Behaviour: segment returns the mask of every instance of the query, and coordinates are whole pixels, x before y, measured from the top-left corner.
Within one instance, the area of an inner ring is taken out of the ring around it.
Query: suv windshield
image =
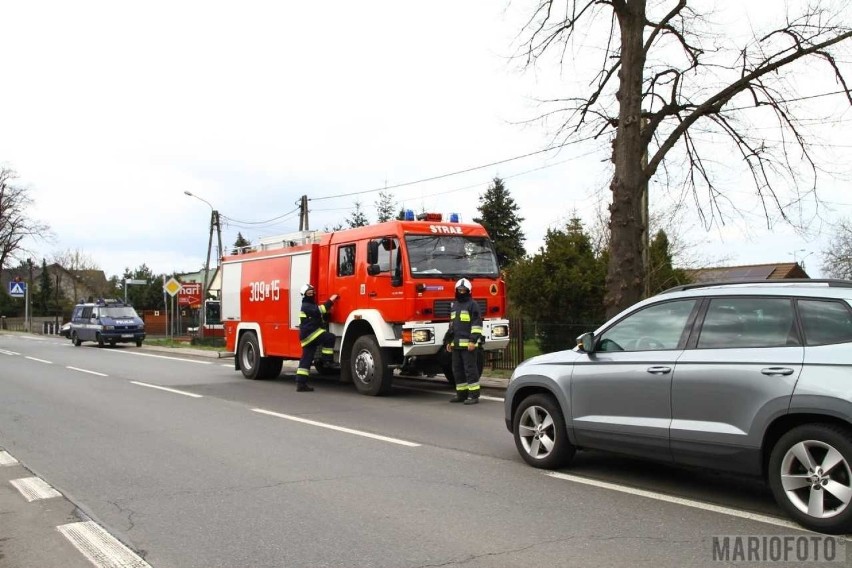
[[[411,274],[415,277],[441,274],[465,276],[498,276],[497,260],[490,240],[484,237],[467,237],[459,235],[407,235],[405,239],[407,247]]]

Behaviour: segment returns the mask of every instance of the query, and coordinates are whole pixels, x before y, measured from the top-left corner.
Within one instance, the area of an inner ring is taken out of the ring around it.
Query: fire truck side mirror
[[[367,247],[367,262],[370,266],[378,264],[378,255],[379,241],[369,241]]]
[[[380,266],[377,264],[369,264],[367,269],[368,275],[375,276],[379,274],[380,274],[381,270]]]

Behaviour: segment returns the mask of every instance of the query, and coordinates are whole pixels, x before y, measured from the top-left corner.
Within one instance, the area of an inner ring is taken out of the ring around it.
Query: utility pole
[[[34,264],[32,258],[28,258],[27,261],[29,274],[29,278],[25,298],[25,319],[27,332],[32,333],[32,296],[31,291],[33,284],[33,268]]]
[[[217,270],[220,266],[220,262],[223,250],[222,245],[220,218],[218,211],[206,200],[190,192],[185,190],[184,194],[198,199],[208,205],[211,209],[211,215],[207,253],[204,272],[204,279],[201,302],[199,322],[199,336],[203,337],[203,332],[206,319],[206,301],[211,282],[209,277],[210,261],[212,251],[214,227],[217,235],[218,250],[217,253]]]
[[[299,231],[309,231],[308,212],[308,208],[307,204],[308,200],[306,195],[302,195],[300,202],[300,218]]]
[[[221,229],[218,210],[211,210],[211,216],[207,255],[206,259],[204,277],[200,310],[201,310],[199,321],[200,321],[198,333],[200,338],[204,336],[204,326],[206,322],[206,301],[210,284],[209,273],[213,239],[214,228],[217,234],[218,249],[217,268],[221,262],[219,262],[222,252]]]

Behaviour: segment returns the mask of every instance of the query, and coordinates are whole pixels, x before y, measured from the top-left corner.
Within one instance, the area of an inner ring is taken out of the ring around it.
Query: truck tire
[[[260,379],[274,379],[279,376],[283,365],[283,359],[280,357],[262,357],[260,364]]]
[[[245,378],[252,380],[261,380],[269,378],[269,366],[267,362],[268,358],[261,357],[257,335],[253,332],[246,332],[240,337],[237,353],[239,359],[241,371]],[[280,371],[280,363],[277,371]]]
[[[376,396],[386,394],[391,390],[393,371],[388,368],[385,357],[374,336],[370,335],[364,335],[355,340],[352,351],[350,362],[351,375],[357,389],[361,394]]]

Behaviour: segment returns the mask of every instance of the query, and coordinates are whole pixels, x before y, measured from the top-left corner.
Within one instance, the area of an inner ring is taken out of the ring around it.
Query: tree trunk
[[[642,82],[645,59],[643,48],[643,33],[645,21],[645,0],[636,0],[625,3],[616,11],[620,25],[622,61],[619,71],[619,88],[617,96],[619,103],[619,118],[618,133],[613,143],[614,176],[610,186],[613,196],[610,213],[611,248],[606,283],[607,292],[604,302],[608,319],[641,299],[644,286],[644,268],[642,258],[643,232],[642,194],[647,186],[647,178],[642,163],[646,148],[641,135]]]

